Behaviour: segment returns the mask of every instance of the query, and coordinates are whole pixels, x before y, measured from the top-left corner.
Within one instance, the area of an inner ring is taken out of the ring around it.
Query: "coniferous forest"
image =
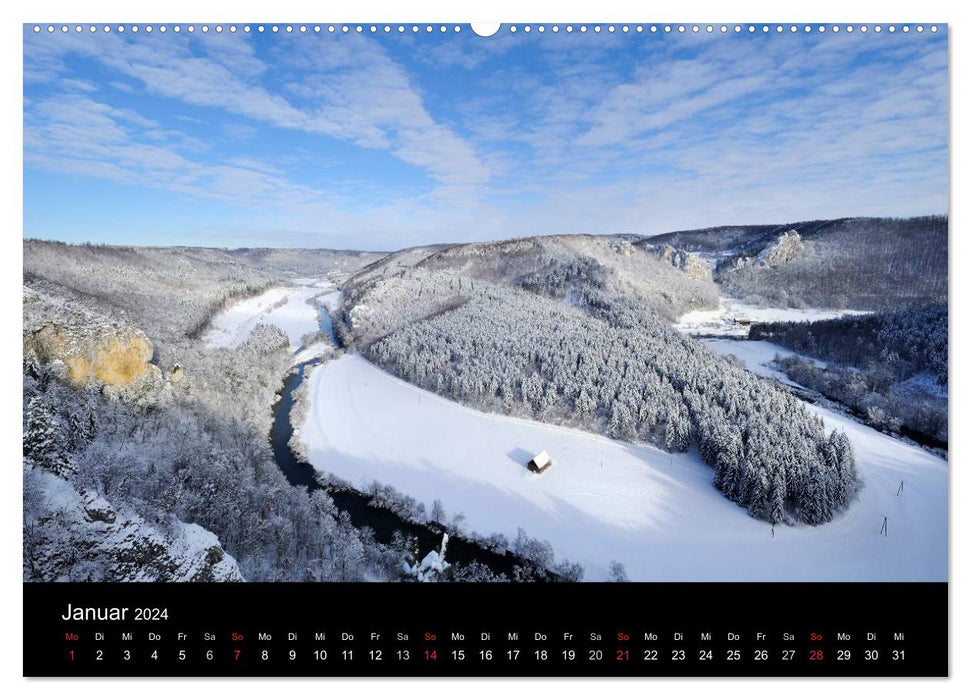
[[[750,339],[769,341],[805,356],[825,361],[826,366],[794,356],[780,358],[779,363],[792,380],[856,410],[874,427],[896,431],[907,429],[947,446],[948,312],[946,302],[863,315],[801,323],[785,322],[754,324],[750,331]]]
[[[369,358],[406,380],[447,397],[485,409],[578,426],[622,440],[647,442],[680,453],[695,445],[714,471],[713,482],[726,496],[746,509],[752,516],[772,522],[824,523],[847,507],[858,487],[852,450],[844,435],[824,432],[821,421],[808,413],[795,398],[738,368],[666,326],[653,312],[621,303],[605,308],[570,308],[528,293],[490,288],[459,307],[395,331],[364,350]],[[401,281],[417,292],[417,280]]]

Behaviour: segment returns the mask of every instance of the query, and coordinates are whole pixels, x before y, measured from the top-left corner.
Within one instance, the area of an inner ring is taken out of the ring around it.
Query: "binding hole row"
[[[179,25],[83,25],[44,25],[33,25],[32,32],[91,33],[150,33],[154,32],[221,33],[225,31],[232,33],[284,33],[377,34],[462,33],[462,25],[346,25]],[[868,32],[881,33],[938,32],[938,25],[808,25],[767,25],[709,25],[628,25],[571,25],[520,25],[512,24],[504,27],[508,33],[542,33],[621,33],[751,33],[839,33]]]

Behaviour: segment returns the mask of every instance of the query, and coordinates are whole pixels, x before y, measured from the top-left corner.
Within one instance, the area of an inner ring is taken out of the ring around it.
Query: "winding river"
[[[286,379],[279,399],[273,407],[273,421],[270,433],[270,439],[275,461],[291,485],[304,487],[311,491],[321,489],[326,491],[340,511],[346,513],[355,527],[372,529],[376,540],[384,544],[391,544],[395,531],[417,540],[421,554],[440,546],[444,529],[433,524],[417,524],[403,519],[392,510],[371,504],[370,496],[357,490],[323,485],[317,479],[314,467],[296,458],[289,446],[294,430],[289,419],[296,392],[311,370],[320,363],[320,359],[313,359],[296,365]],[[452,564],[469,564],[476,562],[487,566],[494,571],[511,577],[515,566],[523,564],[522,560],[510,553],[501,554],[450,532],[447,557]],[[320,330],[327,334],[336,347],[341,347],[328,310],[320,305]]]

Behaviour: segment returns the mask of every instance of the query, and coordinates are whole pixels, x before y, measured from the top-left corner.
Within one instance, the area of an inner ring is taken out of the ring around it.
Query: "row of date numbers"
[[[799,652],[795,649],[781,649],[774,655],[767,649],[753,649],[750,658],[753,662],[767,662],[774,657],[784,662],[791,662],[801,658],[816,663],[834,659],[838,662],[848,662],[861,658],[866,662],[877,662],[884,658],[897,663],[906,660],[906,649],[865,649],[855,652],[851,649],[835,649],[828,655],[825,649],[810,649]],[[387,656],[383,649],[372,649],[360,656],[355,656],[355,649],[344,649],[332,654],[327,649],[313,649],[308,655],[314,662],[326,662],[335,658],[339,661],[352,662],[361,657],[370,662],[378,663],[388,660],[403,662],[419,661],[436,662],[440,660],[439,649],[425,649],[414,655],[410,649],[397,649]],[[516,662],[531,656],[516,648],[498,652],[491,649],[480,649],[476,655],[461,649],[452,649],[449,654],[441,657],[460,663],[470,658],[483,662],[503,661]],[[610,654],[601,649],[576,650],[563,648],[558,656],[565,662],[586,661],[596,663],[610,659]],[[714,661],[718,656],[713,649],[699,649],[694,651],[695,655],[683,648],[669,649],[669,661],[674,662],[685,662],[693,658],[702,663]],[[657,648],[649,648],[633,655],[629,649],[616,649],[612,657],[617,662],[630,662],[632,658],[647,662],[657,662],[666,657]],[[232,661],[239,662],[255,657],[257,661],[268,662],[277,658],[269,649],[260,649],[253,655],[241,649],[221,653]],[[187,661],[194,656],[213,663],[221,654],[210,648],[193,655],[185,649],[177,649],[175,659],[181,662]],[[542,663],[556,657],[548,649],[533,649],[530,660]],[[742,649],[726,649],[722,658],[727,662],[741,662],[746,657]],[[125,662],[136,661],[136,654],[130,649],[120,649],[115,658]],[[283,653],[283,659],[294,663],[305,656],[292,648]],[[93,654],[95,662],[110,660],[104,649],[94,649]],[[151,661],[159,661],[162,657],[158,649],[150,649],[143,657]],[[73,648],[67,651],[70,662],[81,659]]]

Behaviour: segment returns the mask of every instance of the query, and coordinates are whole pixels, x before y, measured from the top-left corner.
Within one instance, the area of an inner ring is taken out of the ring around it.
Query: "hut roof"
[[[534,456],[532,460],[538,467],[542,467],[551,461],[549,454],[545,451],[541,451],[541,452]]]

